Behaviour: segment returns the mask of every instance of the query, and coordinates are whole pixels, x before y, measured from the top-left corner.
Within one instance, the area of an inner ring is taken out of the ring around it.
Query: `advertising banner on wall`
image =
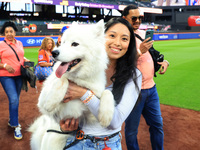
[[[154,33],[153,40],[157,41],[160,40],[170,40],[187,39],[200,39],[200,32],[195,32],[197,33]],[[47,36],[16,36],[16,39],[22,42],[24,47],[29,47],[40,46],[42,42],[42,40]],[[50,36],[55,42],[56,44],[58,37],[58,36]],[[0,41],[4,40],[4,37],[2,36],[0,36]]]
[[[32,0],[0,0],[0,2],[17,2],[28,3],[32,3]]]
[[[39,25],[31,24],[27,24],[25,25],[21,25],[17,26],[18,30],[16,35],[19,36],[26,36],[41,35],[39,36],[48,35],[58,35],[60,33],[60,29],[65,25],[61,24],[60,27],[61,28],[47,28],[47,25]]]
[[[30,47],[41,46],[42,42],[42,40],[47,36],[16,36],[15,38],[20,41],[22,42],[24,47]],[[52,37],[52,35],[51,38],[53,38],[53,39],[56,44],[58,37],[56,36]],[[5,40],[3,39],[5,38],[0,36],[0,41]]]
[[[200,0],[153,0],[152,3],[153,5],[158,6],[195,6],[200,5]]]
[[[101,9],[99,8],[111,9],[122,10],[127,6],[125,5],[116,5],[108,4],[96,3],[90,2],[76,1],[60,0],[0,0],[0,1],[5,2],[16,2],[31,3],[35,4],[50,5],[59,5],[70,6],[81,7],[94,8],[98,8]],[[142,7],[139,8],[144,12],[149,13],[153,13],[162,14],[162,9],[158,8]]]
[[[72,6],[79,7],[96,8],[101,8],[110,9],[123,10],[126,5],[116,5],[108,4],[96,3],[90,2],[76,1],[60,0],[0,0],[0,1],[5,2],[16,2],[31,3],[35,4],[52,5],[59,5]],[[141,7],[140,8],[143,12],[150,13],[155,13],[162,14],[162,9],[157,8]]]
[[[190,16],[188,19],[188,25],[191,26],[200,26],[200,16]]]
[[[28,37],[16,37],[16,39],[22,42],[24,47],[28,47],[39,46],[42,44],[42,40],[47,36],[31,37],[32,36]],[[54,42],[56,43],[58,38],[59,37],[50,37],[53,38]]]
[[[81,7],[96,8],[101,8],[114,9],[118,9],[118,5],[105,4],[95,3],[88,2],[76,1],[59,0],[32,0],[33,3],[38,4],[44,4],[57,5],[61,5],[72,6]]]
[[[200,32],[195,32],[193,33],[189,32],[187,33],[154,33],[153,40],[170,40],[185,39],[200,39]]]
[[[117,5],[106,4],[94,3],[88,2],[76,1],[60,0],[0,0],[2,2],[17,2],[30,3],[37,4],[52,5],[61,5],[72,6],[81,7],[96,8],[102,8],[113,9],[117,9],[120,7]]]

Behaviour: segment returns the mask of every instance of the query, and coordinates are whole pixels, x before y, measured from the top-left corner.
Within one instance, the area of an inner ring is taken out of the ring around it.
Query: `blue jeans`
[[[16,76],[14,77],[0,77],[0,81],[4,90],[7,95],[9,102],[9,118],[10,118],[9,122],[11,126],[18,126],[19,122],[18,121],[18,114],[19,102],[20,94],[22,86],[22,80],[21,76]]]
[[[164,137],[163,126],[163,120],[161,116],[161,113],[159,99],[157,91],[156,86],[152,87],[153,88],[141,90],[141,98],[136,105],[128,117],[125,122],[125,135],[127,147],[128,150],[139,150],[139,148],[137,138],[138,128],[140,120],[141,114],[142,114],[148,126],[149,125],[150,126],[149,130],[150,134],[150,138],[152,147],[153,150],[163,150]]]
[[[78,142],[78,143],[73,146],[70,147],[66,150],[103,150],[101,149],[105,148],[105,146],[104,141],[100,141],[96,143],[94,143],[89,139],[85,139]],[[120,133],[115,136],[111,138],[107,141],[106,140],[106,145],[112,149],[113,150],[122,150],[121,143],[121,137],[120,139],[121,134]],[[68,138],[67,141],[66,146],[73,142],[75,139],[75,137],[71,137],[73,138]],[[97,136],[101,138],[104,137],[106,136],[104,136]]]

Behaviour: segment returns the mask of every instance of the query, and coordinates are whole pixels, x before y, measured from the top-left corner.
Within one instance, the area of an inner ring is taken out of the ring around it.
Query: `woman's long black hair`
[[[128,49],[125,55],[118,59],[117,62],[115,70],[115,74],[111,77],[111,79],[113,83],[113,88],[112,92],[114,96],[114,98],[117,104],[119,103],[123,94],[125,86],[127,82],[130,78],[132,78],[139,92],[139,89],[136,80],[136,60],[137,62],[136,54],[137,56],[136,46],[135,37],[132,26],[131,25],[128,21],[120,17],[116,17],[118,18],[113,18],[108,21],[105,26],[105,34],[109,28],[116,24],[120,23],[124,25],[129,29],[130,35],[130,41]]]

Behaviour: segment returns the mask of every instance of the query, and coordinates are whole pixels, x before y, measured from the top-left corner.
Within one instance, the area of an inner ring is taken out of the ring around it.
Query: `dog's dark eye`
[[[74,42],[70,45],[76,47],[77,45],[78,47],[79,43]]]

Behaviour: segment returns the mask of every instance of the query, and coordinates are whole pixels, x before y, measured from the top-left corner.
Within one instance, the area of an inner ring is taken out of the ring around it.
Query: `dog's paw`
[[[114,98],[111,92],[112,91],[106,90],[105,89],[100,99],[100,104],[98,118],[99,121],[102,126],[105,127],[109,126],[112,120],[114,112],[115,104]]]
[[[66,93],[68,86],[68,81],[67,79],[63,80],[65,79],[62,80],[58,78],[56,78],[50,82],[46,82],[46,83],[43,88],[39,97],[39,100],[37,105],[41,113],[42,112],[43,114],[47,114],[51,115],[55,113],[59,108],[62,104],[63,99]]]
[[[103,113],[99,114],[98,118],[101,125],[101,126],[106,127],[108,127],[109,126],[113,116],[113,114],[106,114],[108,113],[104,114],[106,113]]]

